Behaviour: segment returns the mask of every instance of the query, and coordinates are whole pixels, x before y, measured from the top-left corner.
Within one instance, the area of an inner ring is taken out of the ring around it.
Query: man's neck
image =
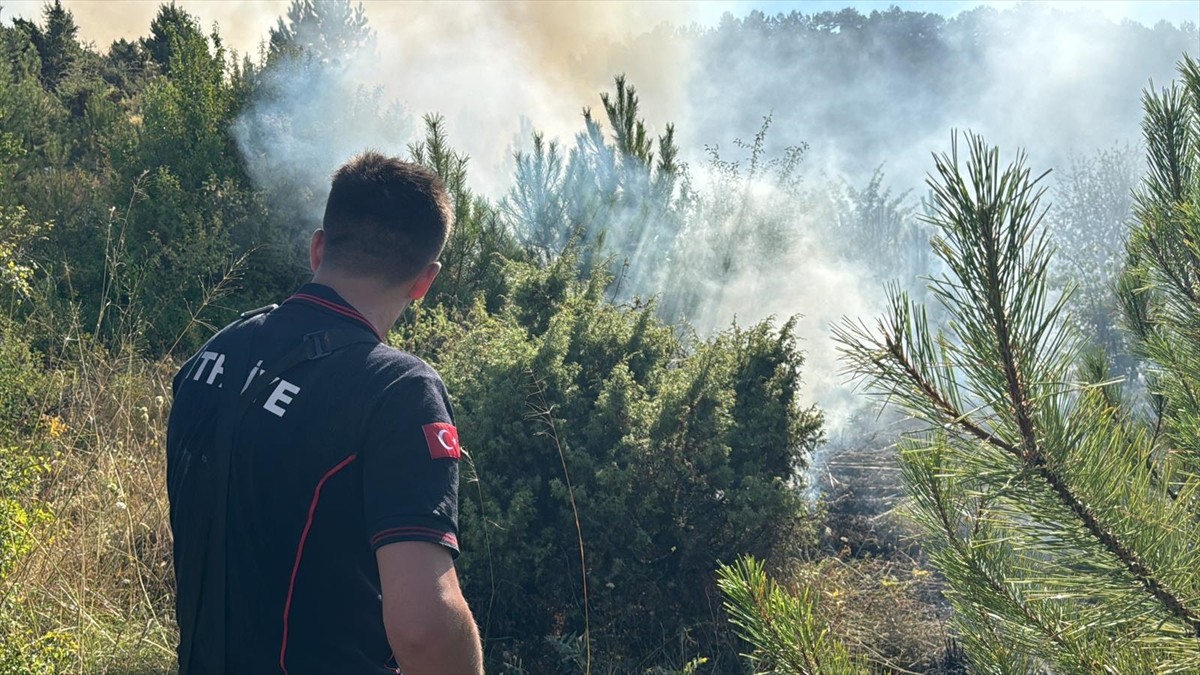
[[[312,277],[312,283],[322,284],[331,288],[366,318],[381,336],[385,336],[391,329],[410,303],[407,293],[394,287],[386,287],[373,280],[349,277],[324,271],[319,271]]]

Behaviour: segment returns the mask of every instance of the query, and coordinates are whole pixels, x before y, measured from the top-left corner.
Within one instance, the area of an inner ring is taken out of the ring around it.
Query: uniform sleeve
[[[461,452],[445,387],[439,378],[433,376],[402,380],[388,387],[369,419],[362,454],[364,512],[369,542],[373,550],[390,543],[406,541],[423,541],[444,545],[456,558],[459,553],[457,492]]]

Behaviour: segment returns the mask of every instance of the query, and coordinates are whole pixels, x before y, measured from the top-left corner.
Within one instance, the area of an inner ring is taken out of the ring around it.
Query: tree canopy
[[[158,452],[171,368],[238,312],[285,298],[308,274],[302,246],[319,221],[330,169],[347,154],[378,143],[439,173],[452,193],[456,224],[435,286],[387,338],[435,365],[449,385],[466,454],[462,492],[462,582],[483,629],[492,672],[845,672],[970,668],[985,672],[1182,672],[1198,669],[1197,431],[1200,223],[1200,67],[1185,57],[1180,82],[1144,95],[1147,174],[1127,199],[1142,166],[1121,148],[1079,158],[1056,187],[970,133],[936,157],[927,197],[892,186],[881,117],[924,134],[956,105],[930,115],[904,88],[914,81],[957,103],[993,38],[1030,10],[973,10],[953,19],[902,10],[750,15],[686,34],[701,49],[695,91],[729,97],[729,83],[785,89],[754,63],[819,64],[785,92],[804,115],[817,87],[835,94],[814,121],[836,109],[840,133],[799,142],[777,135],[780,112],[726,105],[745,141],[713,136],[689,166],[683,134],[713,132],[703,115],[687,130],[649,116],[633,80],[618,75],[562,141],[532,129],[497,199],[478,191],[479,175],[437,110],[416,118],[398,102],[348,76],[380,45],[363,7],[344,0],[294,0],[257,57],[237,57],[183,5],[163,4],[141,38],[116,40],[105,51],[81,43],[73,14],[56,0],[41,15],[0,29],[0,636],[0,672],[159,670],[171,667],[172,591]],[[913,543],[862,547],[832,528],[806,490],[827,420],[808,392],[816,341],[801,339],[802,317],[730,320],[802,290],[785,284],[788,269],[836,268],[840,285],[810,306],[843,305],[862,280],[900,279],[878,324],[844,323],[839,332],[850,366],[917,419],[895,459],[921,536]],[[907,613],[894,574],[862,573],[851,585],[901,629],[937,623],[937,645],[902,664],[854,615],[838,582],[901,550],[927,598]],[[1120,50],[1174,50],[1195,28],[1116,26]],[[811,157],[837,142],[866,167],[860,177],[827,176]],[[874,72],[896,107],[886,115],[863,103],[848,84]],[[1060,205],[1043,220],[1047,193]],[[301,97],[320,90],[332,106]]]

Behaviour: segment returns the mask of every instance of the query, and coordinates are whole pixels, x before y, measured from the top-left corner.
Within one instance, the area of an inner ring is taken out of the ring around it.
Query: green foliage
[[[0,316],[0,638],[0,673],[59,673],[68,659],[70,641],[64,634],[52,633],[43,635],[31,630],[23,620],[23,612],[4,589],[9,576],[34,548],[37,529],[49,520],[49,515],[37,498],[37,492],[48,469],[46,445],[39,440],[49,434],[60,433],[62,421],[55,417],[42,417],[38,403],[46,390],[47,379],[42,370],[39,356],[31,350],[21,331],[5,317]]]
[[[1200,486],[1200,409],[1195,400],[1200,349],[1196,329],[1200,324],[1200,308],[1196,280],[1200,278],[1200,251],[1196,244],[1200,228],[1200,64],[1186,56],[1179,67],[1183,82],[1159,91],[1147,91],[1142,102],[1147,112],[1143,126],[1147,149],[1148,173],[1134,194],[1134,212],[1137,222],[1127,244],[1127,266],[1117,288],[1135,352],[1147,361],[1147,386],[1151,395],[1149,413],[1154,432],[1149,441],[1154,481],[1163,485],[1173,504],[1185,509],[1194,522],[1197,516],[1196,493]],[[1191,604],[1188,608],[1200,635],[1200,609]]]
[[[148,82],[159,72],[160,68],[153,55],[146,45],[139,41],[129,41],[123,38],[110,43],[108,53],[103,56],[102,76],[104,80],[118,91],[120,96],[128,99],[140,93]],[[170,58],[164,56],[164,63]]]
[[[588,108],[584,110],[585,131],[579,133],[565,160],[556,142],[546,143],[540,134],[533,135],[531,152],[517,152],[515,184],[499,207],[507,225],[536,258],[551,261],[570,249],[581,250],[581,273],[586,275],[599,264],[614,264],[615,297],[630,298],[641,290],[659,287],[667,257],[678,233],[690,193],[683,165],[678,162],[673,125],[668,124],[656,143],[640,115],[637,91],[621,75],[615,79],[615,91],[600,96],[612,133],[607,140],[603,125]]]
[[[6,577],[15,563],[31,550],[32,542],[29,533],[31,525],[28,513],[17,500],[3,495],[0,499],[0,581]],[[7,455],[18,455],[20,450],[14,448],[2,448],[0,452],[0,462],[6,465],[13,462]],[[3,470],[0,474],[8,474],[9,470]]]
[[[1195,245],[1200,228],[1200,101],[1200,65],[1186,56],[1180,68],[1184,80],[1158,92],[1147,91],[1143,99],[1146,115],[1144,126],[1149,172],[1134,195],[1134,213],[1138,223],[1128,240],[1126,265],[1117,289],[1135,353],[1148,361],[1148,384],[1152,395],[1152,412],[1168,438],[1162,441],[1182,463],[1184,474],[1170,477],[1175,494],[1200,471],[1200,443],[1192,436],[1200,416],[1192,403],[1196,383],[1191,369],[1200,361],[1200,345],[1195,338],[1195,328],[1200,320],[1200,298],[1197,291],[1200,274],[1200,252]]]
[[[5,638],[0,641],[0,675],[54,675],[69,670],[72,660],[72,655],[77,646],[68,634],[61,632],[51,632],[40,636],[30,631],[18,620],[21,616],[20,609],[7,606],[0,606],[0,633]]]
[[[1108,387],[1078,382],[1074,366],[1080,341],[1063,323],[1068,294],[1055,299],[1048,293],[1049,242],[1037,228],[1044,211],[1038,204],[1043,192],[1019,158],[1002,172],[996,150],[969,135],[969,156],[960,164],[956,141],[951,154],[937,156],[929,221],[939,232],[932,246],[950,272],[932,281],[929,290],[949,319],[945,333],[931,331],[924,308],[893,292],[891,312],[873,330],[847,322],[839,331],[850,365],[929,427],[913,436],[900,456],[904,479],[933,561],[947,579],[956,622],[973,668],[983,672],[1181,672],[1197,668],[1200,617],[1193,603],[1200,590],[1195,542],[1200,532],[1191,494],[1200,484],[1181,470],[1189,464],[1188,452],[1166,452],[1141,419],[1114,405]],[[1194,370],[1174,374],[1190,379]]]
[[[346,55],[370,47],[374,40],[374,31],[369,28],[364,8],[361,3],[356,7],[348,0],[292,0],[285,17],[279,18],[275,27],[271,29],[268,44],[268,61],[283,57],[292,58],[298,57],[319,62],[339,59]]]
[[[62,118],[61,109],[39,83],[40,58],[27,32],[19,27],[11,28],[0,26],[0,204],[10,205],[18,202],[21,195],[14,187],[25,177],[44,168],[46,156],[53,151],[53,127]]]
[[[755,672],[765,675],[847,675],[865,672],[865,664],[853,658],[845,646],[832,635],[828,623],[822,617],[816,594],[810,588],[802,587],[791,593],[780,587],[767,576],[764,565],[751,556],[718,568],[719,586],[725,597],[725,607],[740,636],[753,647],[753,652],[746,655],[755,668]]]
[[[165,72],[171,73],[179,65],[171,63],[177,58],[176,50],[205,39],[198,19],[173,2],[161,4],[158,12],[150,25],[150,35],[140,41],[149,57]],[[130,52],[126,49],[122,49],[123,55]]]
[[[740,637],[753,649],[746,655],[755,673],[879,672],[884,673],[963,673],[962,653],[947,638],[944,623],[949,608],[932,601],[943,585],[930,571],[901,556],[882,558],[845,558],[840,556],[793,560],[772,572],[770,579],[765,564],[750,557],[719,568],[718,574],[727,612]]]
[[[77,39],[78,30],[71,12],[62,6],[61,0],[56,0],[53,4],[46,3],[43,12],[45,23],[44,27],[20,18],[14,19],[14,26],[27,34],[39,56],[41,81],[47,90],[55,91],[84,52]]]
[[[213,176],[227,176],[236,164],[224,129],[231,119],[231,92],[226,79],[225,53],[218,36],[214,34],[211,49],[208,39],[199,30],[168,30],[163,39],[169,39],[170,49],[165,62],[171,77],[157,79],[144,94],[142,131],[136,165],[141,168],[168,167],[185,179],[185,188],[194,189]]]
[[[532,148],[527,152],[516,152],[513,187],[500,206],[508,221],[522,227],[521,238],[526,246],[547,258],[564,250],[570,241],[571,231],[566,225],[566,200],[570,197],[562,190],[566,168],[564,156],[557,141],[546,142],[543,134],[535,132],[532,136]]]
[[[0,206],[0,293],[7,292],[10,309],[17,301],[31,298],[33,291],[31,284],[35,270],[34,264],[29,257],[29,252],[35,240],[43,234],[47,226],[30,223],[27,219],[24,209],[19,206],[7,208]]]
[[[593,116],[590,109],[584,109],[585,132],[578,134],[566,172],[566,187],[571,198],[567,206],[567,221],[577,227],[582,226],[587,236],[606,240],[612,249],[619,252],[632,251],[631,242],[641,241],[647,236],[651,242],[661,239],[669,242],[674,229],[678,227],[677,201],[685,195],[677,190],[680,167],[676,160],[678,150],[675,145],[673,125],[667,124],[664,134],[657,138],[658,157],[656,162],[655,144],[640,116],[639,103],[635,88],[627,83],[624,76],[616,76],[614,92],[600,94],[607,119],[612,128],[611,144],[605,140],[603,124]]]
[[[261,305],[293,286],[298,278],[285,230],[269,217],[263,197],[250,189],[228,131],[239,101],[219,35],[204,36],[197,19],[175,5],[163,5],[144,42],[117,42],[104,58],[87,50],[51,96],[29,89],[28,79],[0,79],[0,115],[8,119],[0,145],[0,165],[7,175],[0,182],[0,204],[13,200],[25,207],[27,222],[53,222],[54,227],[27,254],[45,270],[50,284],[37,318],[50,345],[81,327],[111,346],[131,344],[153,353],[196,346],[208,334],[204,326],[223,322],[232,311],[216,306],[241,271],[243,283],[231,305]],[[6,64],[23,69],[22,30],[5,29]],[[256,264],[246,272],[244,262],[252,257]]]
[[[445,131],[444,120],[435,114],[424,117],[426,134],[423,139],[409,148],[412,161],[429,167],[442,178],[452,196],[454,212],[454,228],[440,258],[443,268],[429,294],[434,302],[462,309],[470,307],[477,298],[482,297],[488,310],[494,312],[500,309],[504,261],[521,260],[525,255],[502,223],[495,209],[483,199],[472,193],[467,184],[467,157],[451,149]]]
[[[602,300],[608,278],[598,275],[579,282],[573,253],[545,268],[512,262],[507,269],[506,307],[491,315],[479,304],[468,314],[452,321],[446,309],[426,310],[401,336],[403,346],[434,360],[453,394],[473,472],[462,488],[463,536],[479,543],[460,560],[468,595],[487,636],[517,636],[489,649],[496,665],[505,650],[516,654],[535,672],[559,670],[558,655],[541,637],[586,636],[598,660],[623,673],[657,662],[655,654],[683,640],[689,644],[679,666],[698,653],[733,666],[732,645],[714,616],[712,571],[718,562],[746,554],[771,558],[786,557],[813,540],[796,479],[820,433],[820,415],[798,404],[800,354],[790,324],[732,328],[703,343],[685,344],[645,306],[621,309]],[[586,616],[577,517],[586,553]]]
[[[45,377],[40,371],[40,365],[23,336],[7,318],[0,318],[0,583],[4,580],[18,560],[28,553],[33,544],[31,533],[34,517],[29,506],[31,493],[39,476],[45,469],[41,448],[29,440],[43,424],[36,404],[45,385]]]
[[[11,444],[34,429],[39,423],[35,403],[38,399],[37,395],[44,381],[36,355],[31,350],[23,335],[7,317],[0,317],[0,445]]]

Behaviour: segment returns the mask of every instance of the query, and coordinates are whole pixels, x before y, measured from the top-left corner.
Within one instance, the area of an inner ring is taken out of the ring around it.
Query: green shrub
[[[47,382],[38,360],[21,333],[9,320],[0,317],[0,675],[61,672],[64,661],[70,653],[68,637],[55,633],[40,635],[31,630],[15,604],[13,594],[8,592],[10,575],[34,548],[37,528],[49,522],[49,513],[35,497],[41,479],[48,469],[49,446],[45,439],[62,432],[63,424],[60,418],[41,414],[41,402]]]
[[[15,610],[6,603],[0,609],[0,675],[52,675],[63,672],[68,668],[76,646],[69,635],[59,632],[53,632],[38,636],[24,628],[22,622],[15,620],[12,616]]]
[[[509,306],[492,316],[481,305],[456,321],[444,309],[426,310],[400,336],[403,346],[433,360],[448,385],[469,460],[461,489],[462,529],[468,548],[461,561],[466,590],[487,637],[492,664],[499,665],[503,652],[515,653],[531,672],[561,671],[565,652],[553,646],[585,636],[583,670],[588,655],[621,673],[673,662],[678,668],[698,654],[712,658],[714,667],[737,672],[736,651],[721,622],[713,572],[719,562],[745,554],[778,559],[812,543],[812,534],[796,478],[820,432],[820,414],[798,405],[800,355],[790,323],[730,329],[704,342],[685,341],[655,316],[652,305],[614,306],[604,301],[606,277],[576,281],[576,263],[568,255],[545,269],[513,262],[507,272]],[[586,575],[581,574],[580,555],[586,556]]]
[[[36,403],[39,391],[45,380],[36,356],[16,326],[6,318],[0,316],[0,447],[30,432],[39,422]]]

